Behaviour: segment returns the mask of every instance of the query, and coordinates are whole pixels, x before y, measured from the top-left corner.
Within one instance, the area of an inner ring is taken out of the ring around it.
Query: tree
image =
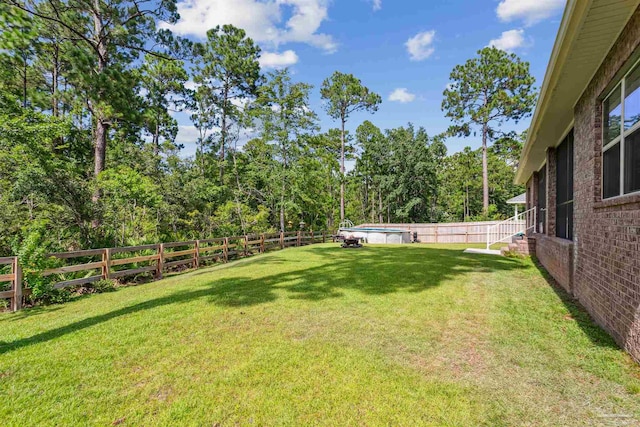
[[[81,92],[92,117],[94,154],[94,178],[98,176],[105,168],[108,137],[111,127],[131,111],[131,100],[135,98],[135,84],[132,80],[130,65],[143,53],[163,56],[160,51],[149,49],[150,41],[163,46],[169,39],[167,31],[157,30],[156,23],[162,21],[174,23],[178,20],[176,0],[161,0],[154,2],[138,0],[111,0],[107,1],[93,0],[5,0],[8,5],[42,21],[53,25],[59,35],[58,39],[72,41],[74,47],[68,56],[74,60],[71,66],[75,89]],[[100,190],[93,194],[94,204],[100,200]],[[94,228],[100,224],[97,217],[94,221]]]
[[[160,152],[160,138],[173,143],[177,134],[177,121],[169,114],[171,110],[176,111],[180,110],[184,103],[187,96],[185,86],[188,76],[182,61],[164,59],[151,55],[146,55],[141,71],[142,88],[145,89],[145,100],[144,123],[146,130],[152,137],[153,154],[157,157]]]
[[[481,154],[477,151],[473,151],[470,147],[465,147],[463,151],[453,154],[445,159],[440,169],[441,197],[439,202],[447,216],[447,221],[466,221],[482,212],[482,206],[481,202],[482,196],[481,180],[482,168]]]
[[[342,181],[344,181],[345,175],[345,169],[344,165],[345,157],[345,124],[350,115],[355,112],[365,110],[373,113],[377,111],[378,107],[381,102],[381,97],[364,86],[361,81],[351,74],[346,74],[336,71],[332,76],[324,81],[321,88],[321,97],[326,101],[325,108],[330,117],[340,121],[341,125],[341,169]],[[345,184],[341,181],[340,212],[341,221],[344,221],[344,216],[345,209],[344,202]]]
[[[430,150],[429,137],[424,129],[420,128],[416,131],[410,123],[407,127],[401,127],[387,131],[386,136],[390,149],[387,155],[390,156],[384,191],[387,197],[388,215],[392,214],[397,219],[406,222],[417,222],[429,220],[431,205],[430,201],[435,185],[436,162]]]
[[[28,107],[28,95],[32,86],[30,79],[33,75],[31,68],[37,52],[39,24],[23,10],[12,8],[4,4],[0,8],[0,58],[13,69],[13,75],[6,77],[15,94],[19,94],[23,108]]]
[[[220,184],[224,184],[225,149],[229,141],[231,124],[238,119],[242,112],[242,106],[255,96],[260,82],[260,66],[258,60],[260,56],[260,49],[251,38],[247,37],[245,31],[230,25],[216,27],[208,31],[206,44],[195,44],[196,61],[194,81],[198,86],[198,102],[203,103],[202,110],[208,112],[209,117],[202,121],[206,127],[216,122],[211,120],[211,110],[214,110],[219,119],[218,123],[220,127],[219,152]]]
[[[257,100],[257,109],[255,114],[262,129],[262,139],[277,144],[277,158],[280,164],[279,179],[279,208],[280,230],[285,231],[285,206],[286,198],[292,196],[291,191],[287,195],[288,182],[295,180],[294,170],[291,164],[302,151],[303,136],[316,128],[317,117],[309,107],[309,93],[313,86],[303,83],[293,83],[288,68],[270,74],[266,84],[260,88]]]
[[[504,135],[495,141],[492,148],[495,154],[499,156],[513,169],[514,173],[517,171],[519,164],[521,152],[527,139],[528,129],[518,135],[516,132],[510,132]]]
[[[444,93],[442,108],[455,125],[450,129],[450,133],[468,137],[475,126],[479,127],[482,135],[482,151],[483,209],[486,215],[489,207],[489,191],[487,155],[488,142],[495,139],[501,135],[500,126],[507,121],[517,122],[521,119],[530,115],[537,95],[533,87],[535,80],[529,73],[529,63],[521,61],[515,54],[509,54],[494,47],[487,47],[478,51],[478,56],[469,60],[463,65],[457,65],[450,74],[451,83]]]
[[[369,217],[372,222],[376,222],[376,216],[380,223],[384,221],[382,219],[383,211],[382,178],[388,165],[388,155],[386,148],[386,139],[380,129],[366,119],[356,130],[356,140],[361,151],[359,157],[356,161],[356,170],[362,181],[363,191],[363,217]]]

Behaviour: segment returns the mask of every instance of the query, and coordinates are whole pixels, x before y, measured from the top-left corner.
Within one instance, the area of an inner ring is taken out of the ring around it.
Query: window
[[[603,102],[603,198],[609,198],[640,191],[640,62],[623,77],[621,81]]]
[[[538,210],[537,217],[538,219],[537,232],[541,233],[545,233],[546,215],[546,163],[538,173],[538,202],[537,206]]]
[[[573,157],[574,137],[572,129],[556,150],[556,236],[564,239],[573,240]]]

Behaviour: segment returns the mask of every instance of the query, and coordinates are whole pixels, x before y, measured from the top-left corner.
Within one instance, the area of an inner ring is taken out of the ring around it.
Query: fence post
[[[243,244],[244,248],[243,249],[244,257],[247,257],[248,255],[248,235],[245,235]]]
[[[281,249],[284,249],[284,233],[282,230],[280,233],[280,245]]]
[[[435,243],[438,243],[438,225],[435,225]]]
[[[312,229],[310,232],[311,236],[310,237],[310,243],[313,244],[315,243],[314,237],[314,233]]]
[[[263,233],[261,234],[260,249],[260,253],[264,253],[265,251],[265,234]]]
[[[301,246],[301,233],[302,233],[300,229],[297,233],[297,246]]]
[[[223,241],[223,259],[226,264],[228,261],[228,239],[226,236]]]
[[[164,243],[160,243],[157,250],[158,252],[158,256],[156,272],[156,276],[158,280],[162,279],[163,275],[164,265]]]
[[[195,241],[194,258],[194,268],[197,269],[199,268],[200,262],[199,257],[200,259],[200,241],[198,240]]]
[[[111,260],[111,248],[106,248],[103,250],[102,259],[102,279],[105,280],[109,280],[110,278]]]
[[[322,234],[322,243],[326,243],[326,231],[323,231]]]
[[[19,311],[22,307],[22,271],[19,262],[18,257],[14,257],[14,262],[12,267],[14,276],[13,287],[14,294],[13,298],[12,311]]]
[[[469,243],[469,226],[467,223],[466,227],[465,236],[465,243]]]

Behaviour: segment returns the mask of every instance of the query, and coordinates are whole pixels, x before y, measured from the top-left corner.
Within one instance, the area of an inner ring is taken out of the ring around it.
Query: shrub
[[[46,304],[59,303],[68,301],[71,295],[69,291],[62,289],[57,289],[53,287],[51,278],[43,277],[40,272],[47,269],[55,266],[56,260],[47,259],[47,255],[51,249],[46,238],[47,232],[47,221],[35,221],[25,233],[25,237],[15,252],[16,252],[23,270],[23,275],[24,285],[32,290],[31,297],[32,302],[38,302]]]
[[[112,292],[116,290],[115,283],[114,281],[104,279],[99,281],[92,283],[87,284],[82,287],[82,293],[99,293]]]

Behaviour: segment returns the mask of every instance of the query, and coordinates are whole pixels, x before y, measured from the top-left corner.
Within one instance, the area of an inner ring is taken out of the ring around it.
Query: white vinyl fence
[[[405,224],[398,223],[394,224],[378,224],[370,223],[358,225],[358,227],[364,227],[394,229],[408,230],[412,232],[412,238],[414,232],[418,232],[417,236],[420,243],[486,243],[488,228],[502,222],[500,221],[487,221],[485,222],[440,223],[427,223]]]

